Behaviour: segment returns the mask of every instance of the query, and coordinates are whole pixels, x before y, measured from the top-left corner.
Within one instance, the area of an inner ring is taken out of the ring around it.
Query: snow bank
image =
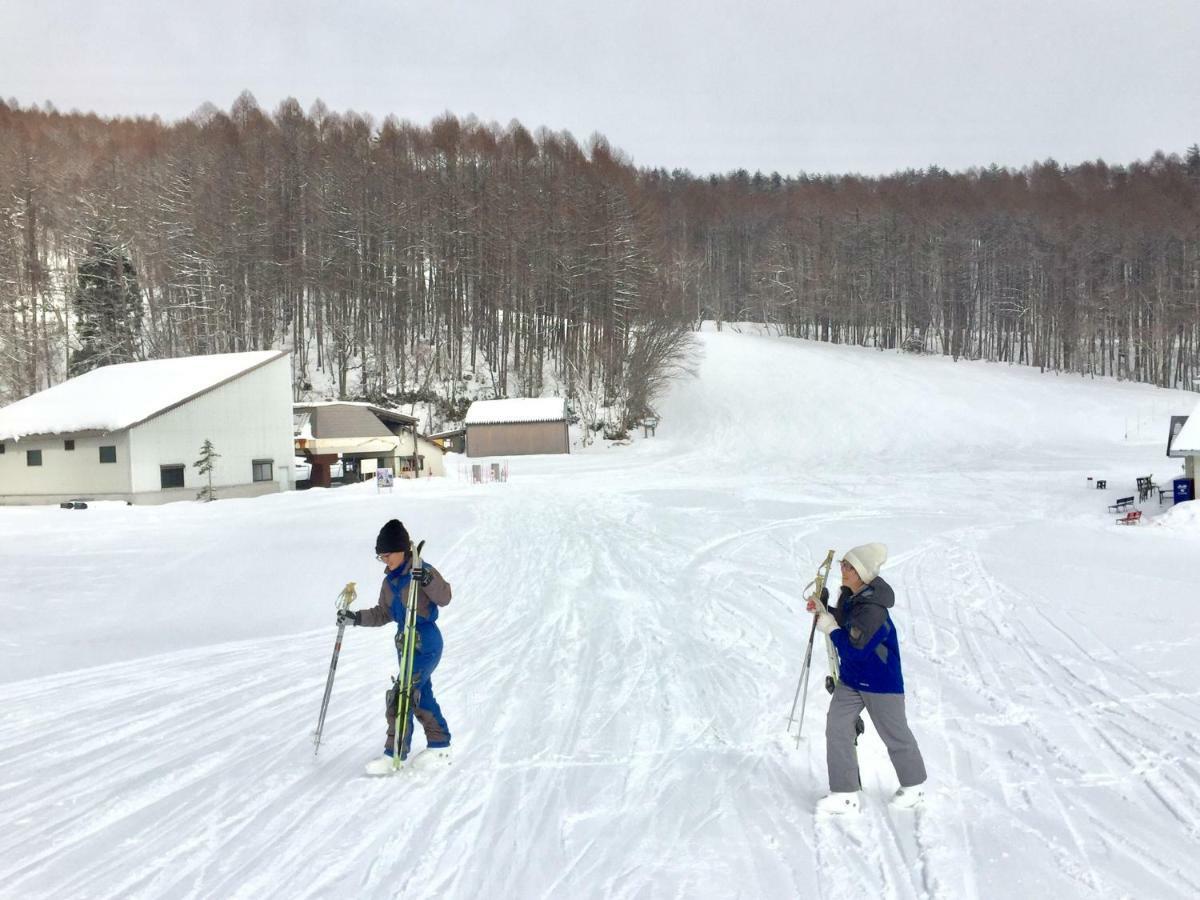
[[[1190,501],[1175,505],[1153,521],[1156,526],[1171,529],[1179,532],[1200,535],[1200,501]]]

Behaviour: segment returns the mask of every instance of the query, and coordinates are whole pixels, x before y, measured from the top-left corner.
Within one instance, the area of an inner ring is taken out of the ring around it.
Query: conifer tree
[[[205,484],[197,494],[197,500],[208,502],[217,499],[212,484],[212,473],[215,466],[215,460],[220,458],[220,454],[216,453],[214,446],[210,440],[206,438],[200,449],[200,457],[193,465],[206,480]]]
[[[77,265],[74,304],[80,348],[70,356],[70,375],[75,376],[104,365],[133,361],[138,358],[142,323],[142,299],[137,275],[129,255],[108,236],[102,224],[92,229],[86,256]]]

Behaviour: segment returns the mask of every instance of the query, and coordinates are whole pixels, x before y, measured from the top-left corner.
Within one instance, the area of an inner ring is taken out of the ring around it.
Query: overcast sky
[[[1050,156],[1069,163],[1098,158],[1117,163],[1146,158],[1157,149],[1175,153],[1200,140],[1200,0],[773,0],[717,3],[697,0],[148,0],[0,0],[0,95],[27,104],[51,100],[59,109],[183,118],[207,100],[226,110],[245,88],[269,111],[289,95],[307,109],[318,96],[332,109],[396,115],[423,124],[446,110],[491,121],[571,130],[581,142],[599,131],[641,167],[686,167],[699,174],[735,169],[876,174],[934,163],[953,170],[995,162],[1016,167]]]

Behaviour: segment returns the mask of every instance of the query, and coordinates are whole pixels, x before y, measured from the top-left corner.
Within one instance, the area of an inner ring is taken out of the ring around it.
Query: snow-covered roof
[[[482,401],[474,401],[469,408],[465,421],[465,425],[522,423],[556,421],[565,420],[565,401],[561,398],[549,398],[518,398]]]
[[[88,431],[111,432],[129,428],[271,361],[286,356],[286,351],[257,351],[250,352],[174,358],[103,366],[0,409],[0,440],[17,440],[30,435],[75,433]]]
[[[1171,445],[1172,452],[1183,453],[1200,455],[1200,403],[1192,412],[1183,427],[1177,435]]]

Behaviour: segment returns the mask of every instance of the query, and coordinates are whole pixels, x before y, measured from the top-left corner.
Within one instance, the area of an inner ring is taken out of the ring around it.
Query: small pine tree
[[[200,449],[200,458],[193,464],[201,476],[206,478],[206,482],[197,495],[197,499],[207,502],[217,499],[212,484],[212,474],[216,459],[221,456],[216,452],[211,441],[206,438]]]

